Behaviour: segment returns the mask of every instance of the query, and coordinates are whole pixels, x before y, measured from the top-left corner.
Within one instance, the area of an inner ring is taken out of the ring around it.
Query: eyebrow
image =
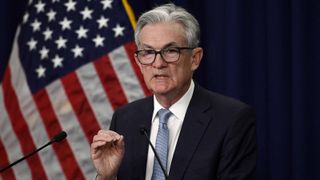
[[[171,42],[166,44],[160,49],[169,48],[167,47],[177,46],[177,43],[175,42]],[[147,44],[143,44],[144,48],[156,49],[152,46]]]

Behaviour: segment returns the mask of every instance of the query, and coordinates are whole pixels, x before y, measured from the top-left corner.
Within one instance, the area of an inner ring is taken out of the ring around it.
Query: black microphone
[[[157,152],[156,151],[152,143],[151,142],[147,133],[147,129],[143,126],[141,126],[140,129],[140,134],[145,136],[148,141],[148,143],[151,147],[154,154],[157,160],[158,161],[163,173],[165,177],[165,179],[168,179],[168,175],[166,174],[166,170],[164,168],[163,164],[161,162]]]
[[[28,158],[36,153],[49,145],[53,144],[51,143],[59,142],[66,138],[67,137],[67,133],[64,131],[61,132],[53,137],[48,143],[39,148],[25,156],[12,163],[5,167],[0,170],[0,174],[1,173],[15,165],[20,162]]]

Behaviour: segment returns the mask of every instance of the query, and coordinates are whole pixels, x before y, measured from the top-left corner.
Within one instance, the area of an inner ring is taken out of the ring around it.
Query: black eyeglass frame
[[[182,50],[192,50],[196,48],[197,47],[167,47],[165,48],[164,48],[158,51],[153,49],[146,49],[138,50],[134,52],[135,56],[138,60],[140,64],[145,65],[151,65],[155,60],[158,54],[160,54],[161,58],[167,63],[172,63],[178,61],[180,59],[181,51]],[[171,49],[172,48],[177,49],[178,51],[179,56],[178,56],[177,60],[173,61],[168,61],[164,58],[162,54],[164,51],[165,50]],[[141,62],[141,60],[139,58],[138,54],[144,51],[153,51],[154,53],[154,59],[149,63],[145,63]]]

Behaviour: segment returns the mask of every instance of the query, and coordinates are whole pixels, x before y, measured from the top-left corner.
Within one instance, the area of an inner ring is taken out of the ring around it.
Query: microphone
[[[140,126],[140,134],[145,136],[148,141],[148,143],[151,147],[152,150],[158,162],[165,177],[165,179],[168,179],[168,175],[167,175],[163,165],[161,162],[157,152],[156,151],[152,143],[151,142],[147,133],[147,129],[146,128],[142,126],[141,128]]]
[[[65,131],[61,131],[61,132],[54,136],[50,142],[49,143],[51,144],[55,142],[60,142],[61,141],[67,137],[67,133]]]
[[[14,162],[5,167],[0,170],[0,174],[1,173],[15,165],[20,162],[28,158],[44,148],[52,144],[52,143],[59,142],[66,138],[67,137],[67,133],[64,131],[62,131],[56,135],[46,144],[30,153]]]

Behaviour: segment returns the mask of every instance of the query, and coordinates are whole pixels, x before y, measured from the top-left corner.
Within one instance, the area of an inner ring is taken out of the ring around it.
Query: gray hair
[[[139,18],[137,22],[137,24],[135,32],[135,41],[138,47],[140,44],[141,46],[139,37],[142,29],[143,29],[143,27],[149,24],[153,24],[165,22],[174,22],[178,23],[182,25],[185,31],[185,36],[187,43],[189,47],[196,47],[199,45],[200,39],[200,29],[198,21],[195,19],[193,15],[192,15],[183,8],[177,6],[171,3],[170,3],[155,8],[142,14]]]

